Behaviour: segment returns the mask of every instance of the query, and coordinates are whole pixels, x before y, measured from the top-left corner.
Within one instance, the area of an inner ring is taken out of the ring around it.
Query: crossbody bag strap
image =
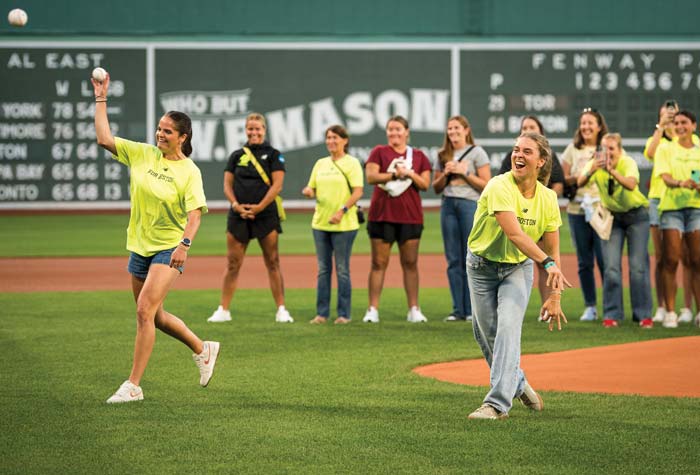
[[[456,160],[459,162],[461,162],[476,146],[477,145],[472,145]]]
[[[349,188],[351,195],[353,191],[353,189],[347,176],[335,161],[331,158],[331,161],[334,166],[338,169],[345,179]]]
[[[271,186],[270,180],[268,176],[254,155],[248,147],[243,147],[245,154],[249,156],[251,161],[264,182],[267,186]]]

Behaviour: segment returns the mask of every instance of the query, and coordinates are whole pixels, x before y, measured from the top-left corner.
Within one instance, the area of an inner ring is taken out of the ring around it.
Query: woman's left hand
[[[567,280],[557,265],[552,265],[545,270],[548,272],[546,284],[553,291],[561,291],[567,288],[571,288],[572,284]]]
[[[171,255],[170,266],[172,268],[177,268],[183,266],[187,258],[187,251],[181,243],[175,249]]]
[[[568,323],[566,317],[561,308],[560,302],[561,294],[557,293],[552,293],[542,306],[540,312],[540,318],[549,324],[549,331],[552,331],[554,327],[554,323],[556,322],[558,331],[562,331],[562,319],[564,323]]]
[[[339,224],[341,221],[343,217],[344,213],[342,209],[333,214],[329,220],[330,225],[331,224]]]
[[[253,211],[256,205],[250,204],[239,204],[237,209],[242,219],[254,219],[257,212]]]

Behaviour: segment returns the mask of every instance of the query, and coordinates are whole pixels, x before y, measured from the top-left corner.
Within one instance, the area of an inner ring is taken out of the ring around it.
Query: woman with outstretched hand
[[[478,203],[473,229],[468,241],[467,270],[473,309],[473,327],[474,335],[490,368],[491,387],[481,406],[469,415],[469,419],[502,419],[508,417],[513,398],[519,398],[530,410],[541,411],[544,405],[541,397],[528,383],[520,366],[520,355],[522,326],[533,282],[533,261],[540,263],[548,274],[546,283],[552,291],[540,310],[541,319],[549,323],[550,332],[555,326],[560,330],[566,319],[559,303],[563,288],[571,286],[560,271],[559,228],[562,224],[556,193],[545,186],[551,170],[552,152],[546,139],[539,134],[525,133],[517,139],[512,155],[512,171],[491,179],[483,191]],[[542,249],[536,242],[543,240]]]
[[[200,225],[201,216],[207,209],[200,170],[189,157],[192,151],[192,128],[190,118],[182,112],[170,111],[160,118],[156,132],[156,145],[135,142],[112,136],[107,115],[107,99],[110,79],[108,74],[102,83],[92,79],[95,98],[95,129],[98,144],[112,153],[114,158],[130,168],[130,186],[131,208],[129,225],[127,231],[127,249],[131,252],[128,265],[137,314],[137,329],[132,369],[129,377],[106,403],[120,403],[144,400],[140,383],[153,349],[156,328],[182,342],[192,350],[194,360],[199,369],[201,386],[207,386],[212,376],[221,344],[211,341],[202,341],[179,318],[163,309],[163,302],[178,276],[183,272],[189,251]]]

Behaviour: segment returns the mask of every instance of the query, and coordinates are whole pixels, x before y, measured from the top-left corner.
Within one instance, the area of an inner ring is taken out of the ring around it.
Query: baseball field
[[[425,365],[482,358],[467,323],[443,323],[450,309],[437,213],[428,213],[421,248],[421,306],[430,322],[418,325],[405,322],[406,308],[398,264],[393,258],[380,308],[381,324],[361,324],[366,302],[367,236],[359,233],[352,265],[354,324],[317,326],[306,324],[315,314],[315,261],[307,214],[291,214],[281,238],[282,269],[287,287],[287,305],[297,323],[275,325],[273,304],[256,245],[252,244],[232,310],[233,322],[209,325],[206,320],[218,303],[218,284],[224,264],[224,214],[206,215],[184,274],[166,301],[166,309],[179,316],[202,338],[221,341],[221,354],[213,380],[206,390],[198,386],[198,373],[187,347],[160,333],[143,382],[144,402],[113,406],[104,403],[129,373],[135,328],[134,305],[126,272],[125,231],[128,215],[96,215],[3,216],[0,231],[0,330],[2,430],[0,434],[0,473],[504,473],[535,474],[588,473],[695,473],[700,462],[696,444],[700,434],[700,397],[647,395],[650,381],[662,381],[663,367],[688,370],[674,381],[691,394],[700,377],[699,330],[695,327],[641,329],[628,320],[617,330],[577,321],[584,306],[578,288],[565,292],[563,306],[571,322],[562,332],[550,332],[536,320],[540,296],[532,296],[523,330],[523,367],[533,382],[542,381],[545,411],[533,414],[517,403],[506,421],[468,421],[466,415],[480,405],[489,381],[478,375],[471,384],[457,384],[419,375],[413,370]],[[593,363],[578,351],[634,343],[645,345],[658,341],[667,351],[611,351]],[[646,384],[620,392],[599,384],[615,372],[641,374]],[[550,382],[588,373],[592,389],[550,390]],[[566,227],[561,236],[565,271],[575,281],[576,265]],[[545,356],[560,363],[548,374],[528,361]]]

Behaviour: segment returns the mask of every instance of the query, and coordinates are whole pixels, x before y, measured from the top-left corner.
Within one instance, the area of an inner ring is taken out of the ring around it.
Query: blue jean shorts
[[[133,252],[130,255],[127,268],[128,272],[138,278],[146,279],[149,269],[152,264],[162,264],[170,266],[171,256],[176,247],[171,249],[163,250],[149,257],[145,257]],[[184,266],[181,266],[176,269],[182,274],[184,270]]]
[[[688,233],[700,230],[700,208],[682,208],[684,209],[670,211],[666,211],[661,214],[661,230],[672,229],[678,230],[682,233]]]
[[[649,214],[650,226],[660,226],[660,218],[658,208],[660,202],[660,198],[650,198],[649,201],[649,206],[648,210]]]

